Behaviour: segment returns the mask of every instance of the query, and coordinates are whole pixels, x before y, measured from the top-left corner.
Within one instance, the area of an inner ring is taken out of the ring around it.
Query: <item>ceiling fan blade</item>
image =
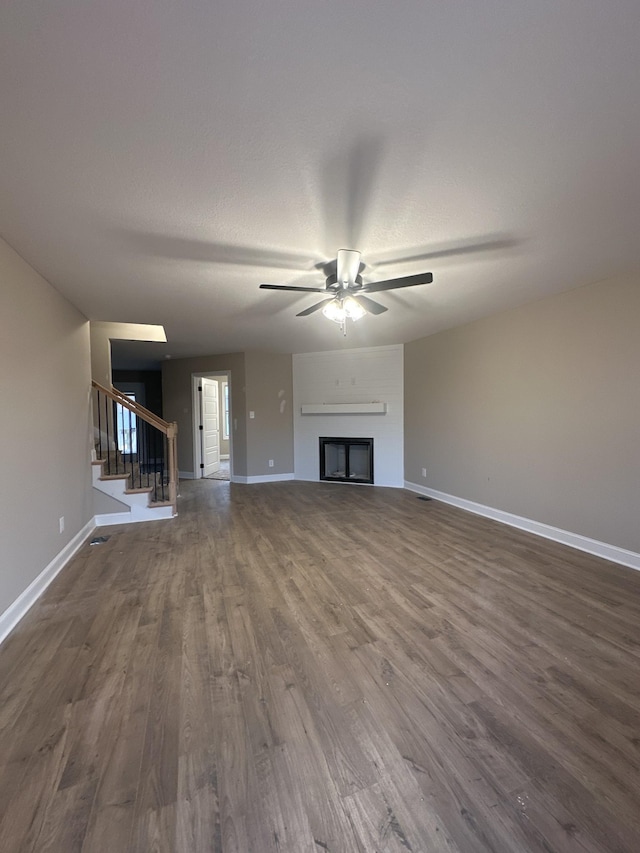
[[[300,317],[307,316],[317,311],[327,304],[327,300],[325,299],[298,313],[296,316]]]
[[[361,253],[354,250],[340,249],[337,254],[337,276],[338,284],[345,284],[349,286],[354,284],[359,273]]]
[[[281,285],[261,284],[258,286],[262,289],[279,290],[298,292],[310,292],[325,293],[327,289],[323,288],[305,287]]]
[[[362,288],[360,292],[367,293],[384,291],[399,288],[431,283],[433,280],[433,275],[430,273],[423,273],[410,276],[365,284]]]
[[[353,294],[353,298],[364,308],[370,313],[376,315],[382,314],[388,310],[388,308],[360,293],[356,294]]]

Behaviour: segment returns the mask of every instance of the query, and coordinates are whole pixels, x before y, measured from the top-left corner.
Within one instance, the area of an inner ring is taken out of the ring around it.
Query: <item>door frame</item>
[[[198,388],[200,378],[216,379],[220,382],[227,381],[229,388],[229,400],[230,422],[232,424],[232,379],[230,371],[221,370],[219,371],[202,371],[192,374],[192,420],[193,442],[193,479],[201,479],[203,475],[200,466],[202,459],[200,432],[199,428],[200,420],[200,400]],[[229,430],[229,456],[230,480],[233,480],[233,430]],[[220,435],[222,435],[222,425],[220,424]]]

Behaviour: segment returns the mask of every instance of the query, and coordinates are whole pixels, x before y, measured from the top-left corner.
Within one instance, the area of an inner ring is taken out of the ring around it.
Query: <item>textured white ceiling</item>
[[[154,356],[177,356],[263,348],[295,352],[403,342],[530,300],[640,266],[640,3],[636,0],[595,0],[450,2],[367,0],[237,0],[227,3],[204,0],[25,0],[1,4],[0,22],[0,234],[90,319],[164,324],[170,342],[154,346]],[[432,270],[434,284],[379,295],[389,312],[351,324],[347,339],[320,314],[295,318],[315,297],[258,290],[259,282],[323,285],[315,265],[343,247],[360,249],[372,280]]]

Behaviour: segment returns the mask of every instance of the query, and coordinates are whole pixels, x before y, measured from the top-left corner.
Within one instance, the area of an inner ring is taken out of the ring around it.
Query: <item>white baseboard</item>
[[[405,480],[405,488],[409,490],[455,506],[468,511],[557,542],[631,568],[640,570],[640,553],[631,551],[542,523],[428,488]]]
[[[197,479],[194,472],[190,471],[178,471],[178,475],[179,479],[192,480]]]
[[[4,640],[42,594],[58,574],[78,551],[95,529],[95,521],[93,517],[66,545],[7,609],[0,616],[0,643]]]
[[[293,473],[287,473],[285,474],[259,475],[255,476],[248,476],[232,475],[230,479],[232,483],[248,484],[265,483],[270,482],[289,481],[295,479]]]
[[[132,522],[131,513],[126,511],[124,512],[119,512],[99,514],[95,515],[95,521],[96,527],[107,526],[117,524],[126,524]]]
[[[174,517],[173,506],[152,507],[133,507],[130,512],[119,512],[100,514],[95,516],[95,523],[97,527],[107,526],[119,524],[127,524],[161,520],[168,520]]]
[[[322,480],[318,477],[309,478],[299,476],[295,476],[292,478],[299,482],[306,482],[321,483],[327,485],[332,485],[341,486],[346,484],[352,486],[360,486],[378,488],[396,488],[401,489],[408,488],[405,482],[397,483],[382,483],[378,482],[372,483],[364,483],[351,480]]]

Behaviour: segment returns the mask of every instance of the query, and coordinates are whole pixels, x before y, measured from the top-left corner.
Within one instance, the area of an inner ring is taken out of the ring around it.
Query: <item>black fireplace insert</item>
[[[373,438],[319,437],[320,480],[373,484],[374,480],[373,461]]]

